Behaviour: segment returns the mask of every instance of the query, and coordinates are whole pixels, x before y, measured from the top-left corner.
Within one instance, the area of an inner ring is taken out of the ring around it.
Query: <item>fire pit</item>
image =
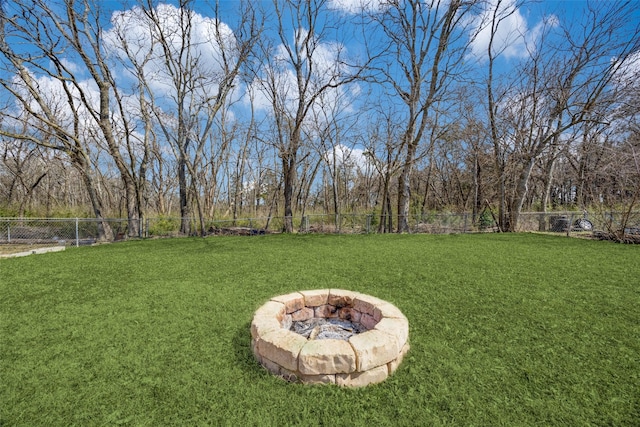
[[[358,387],[383,381],[396,370],[409,349],[408,336],[409,331],[407,319],[397,307],[390,303],[374,297],[346,290],[324,289],[297,292],[272,298],[255,312],[251,326],[252,348],[259,363],[272,373],[289,381],[309,384],[328,383],[351,387]]]

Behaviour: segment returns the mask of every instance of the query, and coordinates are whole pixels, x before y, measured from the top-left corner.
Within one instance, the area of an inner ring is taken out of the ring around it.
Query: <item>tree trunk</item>
[[[417,144],[413,143],[409,143],[407,147],[407,153],[404,164],[398,179],[398,218],[397,233],[406,233],[410,231],[409,226],[409,220],[411,196],[410,185],[410,180],[417,148]]]
[[[293,233],[293,211],[292,207],[293,199],[293,191],[295,183],[295,154],[291,154],[284,157],[282,161],[283,167],[284,191],[284,231],[287,233]]]
[[[109,87],[106,83],[98,81],[100,93],[99,120],[99,125],[108,146],[109,152],[115,163],[119,173],[125,192],[125,199],[128,223],[128,236],[139,236],[140,208],[138,201],[136,184],[120,152],[120,148],[113,133],[110,115],[109,91]]]
[[[519,177],[514,198],[514,202],[510,211],[510,218],[508,231],[516,232],[520,214],[527,196],[529,185],[529,181],[535,162],[534,158],[529,158],[526,163]]]
[[[190,235],[190,211],[188,201],[187,170],[186,160],[181,152],[179,157],[178,170],[179,192],[180,213],[181,217],[180,233]]]
[[[103,213],[103,205],[98,193],[90,171],[88,165],[89,164],[83,153],[76,153],[73,157],[73,163],[76,168],[81,174],[87,192],[91,203],[94,215],[98,223],[98,240],[103,241],[114,241],[114,235],[109,223],[105,219]]]

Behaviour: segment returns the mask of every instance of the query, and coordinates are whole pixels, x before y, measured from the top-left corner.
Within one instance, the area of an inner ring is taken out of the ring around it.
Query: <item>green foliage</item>
[[[153,236],[163,236],[175,234],[179,232],[180,228],[180,218],[172,218],[160,217],[154,219],[150,221],[149,226],[149,234]]]
[[[18,210],[10,206],[2,205],[0,205],[0,217],[16,217],[18,214]]]
[[[636,425],[640,415],[640,307],[638,247],[542,235],[480,234],[476,235],[276,235],[256,237],[225,237],[137,241],[73,249],[62,252],[0,261],[0,373],[0,425],[275,425],[433,426],[454,425]],[[254,311],[272,296],[296,290],[337,287],[371,294],[396,304],[409,319],[411,350],[396,373],[381,384],[359,389],[289,384],[272,376],[255,362],[251,350],[249,325]]]
[[[482,212],[478,219],[478,226],[481,230],[485,230],[485,229],[494,225],[494,220],[491,214],[491,212],[486,209],[482,211]]]

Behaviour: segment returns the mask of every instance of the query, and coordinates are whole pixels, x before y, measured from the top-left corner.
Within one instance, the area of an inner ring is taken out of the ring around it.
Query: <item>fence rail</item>
[[[79,246],[104,241],[113,241],[136,237],[144,238],[157,237],[176,237],[186,235],[180,232],[181,218],[150,218],[137,222],[124,219],[107,219],[102,221],[110,226],[109,238],[105,237],[100,221],[84,218],[0,218],[0,244],[56,244],[70,246]],[[625,222],[623,212],[606,212],[588,215],[576,212],[559,212],[549,213],[529,212],[520,214],[518,230],[523,232],[532,231],[570,234],[574,233],[589,234],[599,231],[619,230],[624,224],[626,234],[640,235],[640,212],[629,213]],[[371,214],[309,215],[291,218],[297,233],[326,233],[359,234],[384,232],[386,218]],[[497,231],[497,226],[491,216],[483,215],[474,219],[470,213],[451,214],[447,213],[431,213],[409,217],[409,232],[436,234],[486,232]],[[206,235],[255,235],[281,232],[285,222],[283,217],[255,218],[208,220],[205,225]],[[199,234],[199,221],[191,217],[188,222],[194,234]]]

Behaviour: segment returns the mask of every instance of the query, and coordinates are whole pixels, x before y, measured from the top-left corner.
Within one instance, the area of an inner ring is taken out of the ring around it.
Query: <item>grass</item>
[[[41,426],[285,425],[468,426],[589,425],[636,426],[640,417],[640,268],[638,247],[541,235],[492,234],[436,236],[419,235],[222,237],[129,242],[0,261],[0,426]],[[396,373],[381,384],[358,389],[290,384],[275,378],[256,364],[251,353],[249,326],[254,311],[270,297],[296,290],[335,287],[367,293],[394,302],[409,318],[411,350]]]

